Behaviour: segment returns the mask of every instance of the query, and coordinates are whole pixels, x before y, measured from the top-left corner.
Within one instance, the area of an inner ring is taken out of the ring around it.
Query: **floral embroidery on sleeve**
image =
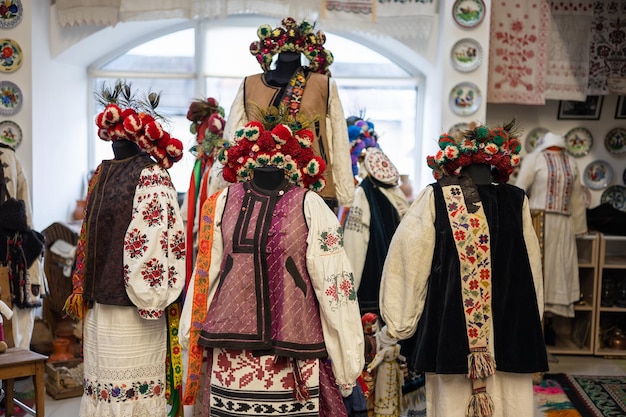
[[[337,226],[332,228],[328,230],[323,231],[318,239],[320,243],[320,248],[325,252],[330,253],[334,253],[343,250],[343,235],[341,227]]]
[[[356,302],[357,296],[356,289],[354,283],[354,278],[352,272],[346,271],[341,272],[343,273],[331,275],[325,278],[325,294],[329,299],[331,309],[335,311],[340,307],[345,306],[352,302]]]
[[[141,232],[136,228],[126,234],[124,244],[124,248],[127,254],[131,258],[137,258],[141,257],[148,248],[148,242],[147,235]]]
[[[351,207],[344,226],[345,230],[352,230],[356,232],[362,232],[363,226],[362,218],[363,216],[363,211],[361,207],[354,206]]]
[[[162,285],[164,276],[165,274],[164,265],[155,258],[152,258],[143,264],[141,272],[144,281],[148,286],[152,287],[156,287]]]

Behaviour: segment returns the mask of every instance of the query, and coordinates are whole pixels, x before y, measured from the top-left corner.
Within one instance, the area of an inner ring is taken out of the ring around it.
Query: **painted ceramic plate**
[[[458,25],[465,28],[471,28],[480,24],[485,16],[485,5],[483,0],[456,0],[453,6],[453,18]]]
[[[606,136],[604,141],[606,149],[613,155],[618,155],[622,154],[626,152],[626,129],[622,128],[615,128],[608,132]]]
[[[626,211],[626,187],[621,185],[614,185],[609,187],[602,193],[600,201],[602,204],[607,203],[611,204],[614,208],[622,211]]]
[[[587,129],[582,127],[578,127],[572,129],[565,134],[566,149],[569,154],[575,157],[582,157],[588,155],[593,143],[593,138],[591,132]]]
[[[18,43],[11,39],[0,39],[0,68],[5,72],[13,72],[17,70],[21,66],[22,60],[22,51]]]
[[[16,26],[20,23],[22,19],[23,9],[22,4],[20,0],[4,0],[0,6],[0,28],[4,29],[8,29],[12,28]]]
[[[15,149],[19,146],[22,140],[22,131],[20,127],[13,121],[7,120],[0,122],[0,142],[10,146]]]
[[[471,82],[461,82],[453,87],[450,93],[449,104],[452,111],[457,115],[466,116],[473,114],[479,109],[482,99],[480,91],[477,85]]]
[[[450,128],[447,133],[451,135],[455,135],[455,134],[465,130],[469,129],[469,123],[462,122],[458,123],[457,123],[451,127]]]
[[[613,176],[613,169],[606,161],[597,160],[588,164],[584,171],[583,178],[584,184],[592,190],[600,190],[606,188],[612,180]]]
[[[548,129],[541,127],[537,127],[532,130],[527,134],[525,142],[525,149],[527,153],[532,152],[536,147],[543,136],[548,133]]]
[[[452,48],[451,54],[452,66],[457,70],[464,73],[470,72],[476,70],[482,62],[483,56],[482,46],[476,40],[469,38],[465,38],[456,42]]]
[[[0,81],[0,115],[10,116],[19,112],[22,107],[23,97],[20,88],[14,83],[10,81]]]

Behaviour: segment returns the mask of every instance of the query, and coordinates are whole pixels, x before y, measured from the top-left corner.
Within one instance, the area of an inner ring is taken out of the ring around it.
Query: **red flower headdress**
[[[164,118],[155,111],[160,99],[159,94],[149,93],[145,100],[136,100],[131,90],[131,86],[119,80],[112,90],[103,85],[101,92],[97,94],[97,99],[106,107],[96,118],[96,124],[98,128],[98,136],[103,140],[108,141],[127,140],[135,143],[144,151],[154,158],[158,164],[167,169],[183,157],[183,146],[180,140],[172,137],[163,128],[159,120]]]
[[[269,71],[273,56],[281,52],[298,52],[305,55],[309,62],[309,69],[314,72],[330,75],[328,68],[332,63],[334,59],[332,53],[323,46],[326,40],[325,34],[320,30],[313,34],[314,26],[306,21],[302,21],[299,25],[292,17],[288,17],[281,21],[282,27],[277,27],[273,30],[269,24],[262,25],[257,29],[257,33],[259,40],[254,42],[250,46],[250,53],[256,57],[264,72]]]
[[[223,165],[223,178],[230,182],[243,182],[253,179],[254,168],[266,166],[273,166],[284,169],[285,178],[296,185],[318,192],[325,187],[325,179],[322,174],[326,168],[326,164],[322,158],[314,155],[311,146],[314,139],[314,133],[307,129],[301,129],[293,133],[291,128],[286,124],[281,123],[270,129],[265,127],[259,121],[251,121],[235,132],[234,143],[220,151],[218,158]]]
[[[471,125],[469,129],[458,133],[453,136],[445,133],[440,136],[438,142],[440,149],[435,155],[427,157],[427,164],[432,169],[435,179],[439,179],[445,175],[450,176],[458,176],[463,167],[475,164],[482,164],[491,165],[494,182],[506,183],[514,169],[520,162],[521,143],[518,139],[518,134],[515,129],[515,119],[505,126],[490,128],[485,125]]]

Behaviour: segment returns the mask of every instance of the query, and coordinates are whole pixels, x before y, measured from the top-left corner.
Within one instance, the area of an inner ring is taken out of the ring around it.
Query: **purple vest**
[[[286,183],[270,193],[257,191],[251,183],[241,183],[230,186],[222,220],[222,234],[224,250],[218,287],[210,305],[199,341],[202,346],[253,350],[260,354],[271,354],[300,358],[321,358],[327,356],[323,336],[318,304],[306,266],[306,255],[308,230],[303,211],[303,203],[306,190]]]

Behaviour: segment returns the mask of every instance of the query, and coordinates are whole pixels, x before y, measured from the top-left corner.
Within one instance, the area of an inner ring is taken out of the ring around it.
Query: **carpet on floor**
[[[547,417],[621,417],[626,416],[626,376],[596,376],[561,374],[545,374],[540,384],[534,386],[535,400],[538,409]]]

